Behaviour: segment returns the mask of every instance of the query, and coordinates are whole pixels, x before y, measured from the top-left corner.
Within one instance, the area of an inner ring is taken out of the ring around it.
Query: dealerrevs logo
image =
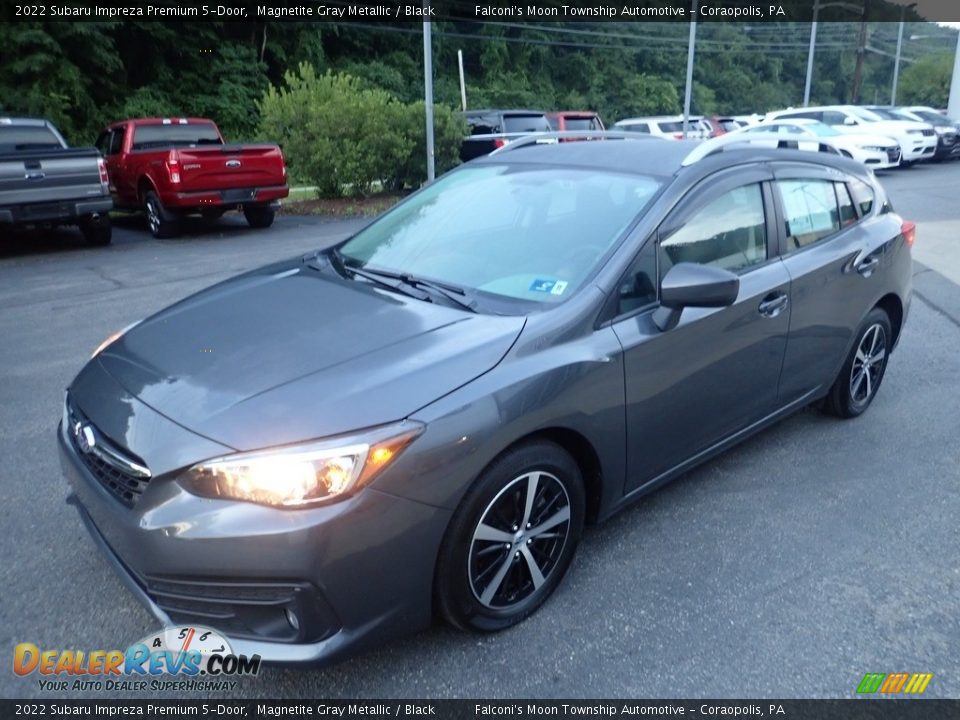
[[[14,650],[13,671],[20,676],[38,675],[40,690],[190,690],[233,689],[237,683],[223,678],[238,676],[252,676],[258,674],[261,660],[259,655],[248,656],[234,654],[228,640],[215,630],[200,626],[170,627],[146,637],[124,650],[42,650],[34,643],[19,643]],[[176,676],[179,680],[160,680],[160,676]]]

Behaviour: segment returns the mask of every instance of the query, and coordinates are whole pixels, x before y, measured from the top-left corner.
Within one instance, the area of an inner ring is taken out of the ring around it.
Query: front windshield
[[[828,125],[820,122],[812,122],[805,125],[805,127],[812,131],[815,135],[822,137],[831,137],[840,135],[841,133]]]
[[[526,165],[483,165],[454,171],[401,204],[339,248],[342,258],[349,264],[406,274],[508,299],[554,304],[572,295],[661,186],[659,181],[651,177],[583,169]]]
[[[870,111],[884,119],[891,120],[899,120],[910,119],[912,118],[907,118],[897,112],[881,108],[874,108]]]
[[[859,107],[850,107],[849,112],[863,120],[871,122],[879,121],[883,119],[880,115],[875,112]]]

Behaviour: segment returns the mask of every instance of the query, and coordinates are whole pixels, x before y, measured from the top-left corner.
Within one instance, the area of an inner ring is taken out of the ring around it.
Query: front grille
[[[90,427],[96,435],[98,446],[103,450],[109,450],[109,454],[116,458],[129,457],[129,454],[110,444],[68,398],[66,402],[65,419],[67,425],[64,430],[77,456],[89,471],[110,494],[127,507],[133,507],[145,490],[150,478],[138,476],[131,472],[125,472],[119,468],[116,461],[112,463],[96,452],[85,451],[80,447],[75,430],[78,427]],[[144,466],[141,460],[130,457],[128,463]]]
[[[139,579],[150,598],[176,623],[210,625],[230,636],[287,642],[315,641],[329,636],[339,628],[338,620],[315,586],[305,581],[271,582],[245,582],[148,575]],[[288,619],[292,613],[297,619],[297,627],[292,626]]]
[[[933,136],[936,132],[932,129],[923,129],[922,132],[923,136]]]

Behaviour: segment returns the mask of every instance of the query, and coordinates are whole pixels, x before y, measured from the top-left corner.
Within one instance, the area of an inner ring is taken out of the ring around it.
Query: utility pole
[[[810,98],[815,49],[818,21],[818,16],[820,4],[820,0],[815,0],[814,4],[808,55],[804,94],[803,107],[809,107]]]
[[[433,106],[433,84],[431,20],[423,20],[424,74],[425,106],[427,173],[427,183],[432,182],[435,178],[434,127]],[[424,0],[424,9],[428,8],[429,0]]]
[[[853,82],[853,86],[851,92],[851,103],[855,104],[859,103],[862,80],[863,66],[866,51],[868,10],[869,0],[864,0],[863,8],[861,18],[861,24],[858,42],[857,55]]]
[[[467,106],[466,102],[465,79],[463,61],[463,54],[462,49],[458,49],[458,59],[459,75],[461,99],[462,110],[466,112]]]
[[[688,44],[688,53],[686,73],[686,79],[683,124],[683,136],[686,140],[688,136],[689,120],[691,107],[692,91],[692,82],[694,62],[696,29],[696,21],[698,5],[699,0],[693,0],[692,7],[692,19],[690,25]]]
[[[901,7],[901,15],[899,25],[898,36],[894,69],[890,102],[891,106],[896,106],[896,101],[899,71],[903,38],[905,21],[905,13],[907,9],[916,7],[917,2],[912,3]]]

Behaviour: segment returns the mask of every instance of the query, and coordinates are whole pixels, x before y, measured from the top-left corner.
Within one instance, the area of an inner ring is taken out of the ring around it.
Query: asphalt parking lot
[[[960,207],[955,200],[960,164],[920,166],[884,176],[896,210],[918,224],[914,303],[879,396],[866,416],[846,423],[806,410],[682,478],[586,534],[566,583],[536,616],[508,632],[483,638],[438,627],[323,671],[266,668],[256,679],[242,680],[230,697],[851,697],[864,672],[932,672],[926,697],[960,697],[960,269]],[[136,218],[118,225],[112,247],[88,250],[71,232],[19,238],[0,247],[0,492],[6,529],[0,537],[0,646],[10,659],[15,644],[28,641],[49,649],[122,649],[156,627],[98,554],[71,506],[58,467],[54,436],[64,388],[104,336],[200,288],[247,269],[335,241],[356,229],[364,221],[287,217],[268,231],[248,230],[241,218],[226,218],[214,228],[194,227],[182,240],[154,241]],[[0,696],[55,697],[8,670],[0,671]]]

